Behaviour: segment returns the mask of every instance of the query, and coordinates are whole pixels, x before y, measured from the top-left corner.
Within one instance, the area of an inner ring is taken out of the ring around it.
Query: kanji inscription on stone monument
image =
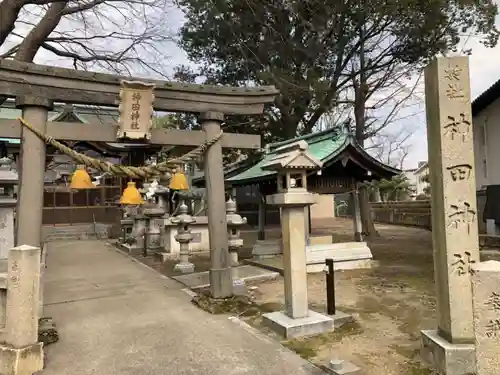
[[[459,275],[471,274],[473,273],[471,265],[475,263],[475,262],[476,261],[471,259],[471,253],[466,251],[462,254],[458,253],[454,254],[455,262],[451,264],[456,267],[456,270]]]
[[[490,338],[495,337],[497,337],[500,331],[500,319],[490,319],[486,326],[486,336]]]
[[[152,126],[152,122],[154,95],[154,86],[156,85],[137,81],[122,81],[121,83],[119,112],[120,116],[119,121],[119,128],[117,138],[140,139],[150,139],[150,131]]]
[[[470,233],[470,229],[471,225],[475,221],[476,211],[471,208],[471,204],[467,202],[463,202],[459,204],[454,204],[450,205],[450,212],[448,216],[450,220],[448,224],[448,228],[452,227],[460,230],[463,225],[467,227],[467,233]]]
[[[449,135],[451,140],[460,139],[465,142],[468,135],[471,131],[471,123],[469,119],[469,116],[464,113],[461,113],[457,116],[450,116],[452,115],[447,116],[447,120],[444,127],[445,131],[445,135]]]
[[[486,304],[490,309],[491,310],[495,311],[500,312],[500,292],[492,292],[486,303]]]
[[[451,99],[461,98],[465,98],[465,94],[464,89],[461,84],[462,69],[458,66],[454,66],[444,70],[444,77],[447,81],[447,85],[446,92],[447,97]]]
[[[453,66],[452,66],[447,69],[444,70],[444,76],[447,80],[452,81],[458,81],[461,79],[461,75],[463,71],[463,69],[457,65]]]
[[[472,266],[474,273],[471,277],[472,279],[472,285],[474,308],[474,327],[476,350],[476,370],[475,374],[480,375],[500,374],[500,347],[499,343],[500,339],[500,262],[491,260],[480,262]]]
[[[466,180],[470,178],[472,167],[470,164],[456,164],[458,165],[453,165],[446,168],[449,172],[450,170],[450,175],[453,181]]]

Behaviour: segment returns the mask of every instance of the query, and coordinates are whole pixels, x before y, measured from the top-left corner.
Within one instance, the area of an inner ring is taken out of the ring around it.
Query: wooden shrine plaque
[[[122,139],[151,140],[151,135],[154,97],[154,92],[155,84],[153,84],[137,81],[128,81],[122,80],[121,83],[119,113],[119,128],[117,138]]]

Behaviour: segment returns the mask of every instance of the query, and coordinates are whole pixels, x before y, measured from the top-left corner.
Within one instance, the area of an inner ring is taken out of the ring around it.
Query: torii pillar
[[[22,127],[19,166],[18,199],[16,216],[15,235],[15,240],[16,246],[23,245],[28,245],[36,247],[41,247],[42,239],[42,222],[44,201],[44,189],[45,159],[46,147],[44,141],[27,128]],[[53,109],[53,101],[48,99],[31,95],[25,95],[16,98],[16,107],[22,110],[23,117],[34,127],[44,133],[46,132],[48,112]]]
[[[220,139],[208,148],[204,156],[204,167],[207,195],[208,210],[207,214],[208,220],[210,249],[211,267],[209,272],[210,276],[211,293],[213,298],[224,298],[232,296],[233,292],[233,285],[231,268],[228,245],[228,239],[225,206],[225,196],[224,177],[222,153],[222,147]],[[215,137],[221,132],[221,125],[224,120],[224,114],[217,112],[206,112],[200,115],[200,121],[208,139]]]

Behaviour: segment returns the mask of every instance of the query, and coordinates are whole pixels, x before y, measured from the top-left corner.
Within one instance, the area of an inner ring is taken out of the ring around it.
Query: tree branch
[[[16,53],[15,58],[16,60],[28,62],[32,62],[36,54],[46,39],[54,30],[58,25],[63,15],[62,12],[68,3],[68,1],[53,2],[49,7],[43,18],[41,20],[30,32],[20,45]]]
[[[15,28],[15,23],[23,6],[27,3],[25,0],[3,0],[0,4],[0,46],[3,44],[9,35]]]

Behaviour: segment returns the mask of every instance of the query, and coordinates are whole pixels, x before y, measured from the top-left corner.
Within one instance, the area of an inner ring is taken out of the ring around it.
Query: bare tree
[[[75,69],[89,69],[111,71],[121,74],[130,75],[131,70],[144,70],[164,76],[162,67],[167,57],[165,51],[168,51],[168,42],[172,41],[172,33],[168,29],[165,19],[170,3],[166,0],[74,0],[70,1],[58,0],[3,0],[0,4],[0,58],[12,58],[19,61],[33,62],[40,51],[45,51],[56,57],[61,57],[72,62]]]
[[[397,132],[383,131],[376,135],[372,140],[372,145],[366,148],[371,150],[375,158],[384,163],[391,166],[403,170],[406,158],[407,158],[412,146],[409,142],[410,137],[414,134],[411,130],[402,129]]]
[[[349,61],[350,71],[345,73],[351,78],[352,86],[345,90],[347,96],[353,97],[353,107],[356,139],[361,146],[365,147],[365,141],[375,136],[382,131],[395,120],[401,109],[405,107],[409,100],[415,99],[421,76],[421,66],[418,62],[395,58],[394,51],[398,42],[397,38],[386,30],[382,30],[378,34],[371,37],[367,37],[367,28],[378,21],[370,19],[370,15],[361,10],[357,28],[358,32],[359,48],[357,55]],[[364,234],[369,236],[377,234],[373,221],[371,218],[368,189],[363,183],[360,187],[360,204],[361,218]],[[382,121],[378,116],[370,115],[370,111],[379,110],[381,108],[390,109]]]

